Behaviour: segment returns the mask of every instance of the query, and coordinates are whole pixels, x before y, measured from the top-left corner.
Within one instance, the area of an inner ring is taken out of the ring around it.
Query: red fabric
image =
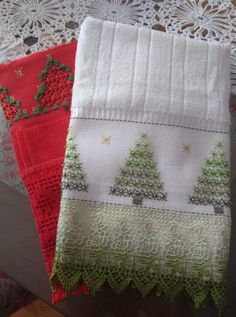
[[[235,104],[231,104],[233,105],[230,105],[230,111],[235,112],[236,112],[236,105]]]
[[[10,130],[21,177],[29,194],[30,200],[40,239],[44,260],[49,276],[52,270],[54,257],[57,224],[60,205],[62,168],[64,157],[66,138],[70,115],[68,109],[70,105],[73,81],[74,64],[76,47],[76,42],[64,45],[42,52],[36,53],[5,65],[0,65],[0,99],[6,118],[11,125]],[[53,295],[53,303],[66,298],[61,287]],[[78,288],[76,294],[81,292],[87,294],[89,289],[82,283]],[[37,78],[41,73],[41,81]],[[49,63],[52,58],[53,62]]]

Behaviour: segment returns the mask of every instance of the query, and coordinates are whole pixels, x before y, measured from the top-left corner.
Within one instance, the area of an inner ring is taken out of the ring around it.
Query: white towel
[[[59,279],[66,291],[70,291],[82,278],[94,293],[106,280],[118,292],[130,285],[135,286],[145,295],[154,288],[172,298],[185,288],[199,307],[210,294],[221,311],[224,303],[225,273],[227,264],[230,228],[229,171],[229,131],[230,119],[228,106],[230,90],[230,80],[229,45],[203,42],[146,29],[87,18],[82,25],[77,52],[70,127],[68,137],[62,185],[63,191],[58,229],[56,256],[53,277]]]

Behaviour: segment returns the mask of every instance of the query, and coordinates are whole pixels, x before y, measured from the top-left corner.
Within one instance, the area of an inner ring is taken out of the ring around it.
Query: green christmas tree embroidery
[[[225,157],[223,149],[223,142],[218,142],[208,158],[202,168],[202,173],[200,177],[198,177],[198,184],[194,187],[193,194],[189,196],[189,203],[200,205],[212,205],[214,208],[214,212],[218,214],[224,212],[223,207],[230,207],[230,173],[229,164]]]
[[[65,189],[80,191],[87,191],[88,189],[88,184],[85,183],[85,174],[82,169],[82,164],[80,161],[79,155],[77,151],[77,147],[72,135],[70,131],[69,132],[67,138],[66,151],[65,156],[65,160],[63,165],[64,169],[63,168],[62,188]]]
[[[153,154],[150,148],[150,144],[145,133],[141,133],[138,140],[136,142],[134,148],[130,150],[128,158],[125,161],[124,167],[122,168],[119,176],[115,178],[115,182],[114,186],[110,187],[110,194],[118,196],[131,197],[133,198],[133,204],[142,205],[142,200],[144,199],[167,200],[167,193],[164,192],[163,187],[163,183],[160,182],[160,175],[156,169],[156,162],[154,161]]]
[[[38,89],[37,94],[34,98],[39,104],[33,109],[33,115],[37,116],[43,113],[47,113],[63,108],[67,111],[71,103],[71,93],[73,85],[74,76],[70,67],[64,64],[60,64],[60,62],[56,60],[49,54],[44,68],[39,75],[39,79],[42,83]]]

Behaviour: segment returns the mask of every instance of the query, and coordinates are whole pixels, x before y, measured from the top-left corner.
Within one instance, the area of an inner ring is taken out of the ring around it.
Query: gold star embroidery
[[[47,60],[48,59],[52,58],[51,54],[48,54],[47,56]]]
[[[102,138],[102,142],[100,143],[105,144],[110,144],[111,140],[111,136],[103,136]]]
[[[22,67],[20,68],[19,68],[14,71],[17,78],[21,78],[24,77],[24,72]]]
[[[182,147],[183,147],[183,151],[186,153],[190,153],[190,144],[183,144]]]

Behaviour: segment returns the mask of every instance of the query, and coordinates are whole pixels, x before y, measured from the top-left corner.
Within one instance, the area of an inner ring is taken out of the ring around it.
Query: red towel
[[[74,65],[76,46],[75,42],[45,51],[33,54],[8,64],[0,65],[0,100],[7,120],[10,126],[11,136],[19,167],[20,175],[29,194],[30,200],[40,239],[44,260],[49,276],[53,265],[57,224],[60,206],[62,166],[64,159],[65,144],[70,115],[69,112],[73,82]],[[53,295],[53,303],[65,298],[61,287]],[[88,293],[87,287],[81,283],[75,293]]]

